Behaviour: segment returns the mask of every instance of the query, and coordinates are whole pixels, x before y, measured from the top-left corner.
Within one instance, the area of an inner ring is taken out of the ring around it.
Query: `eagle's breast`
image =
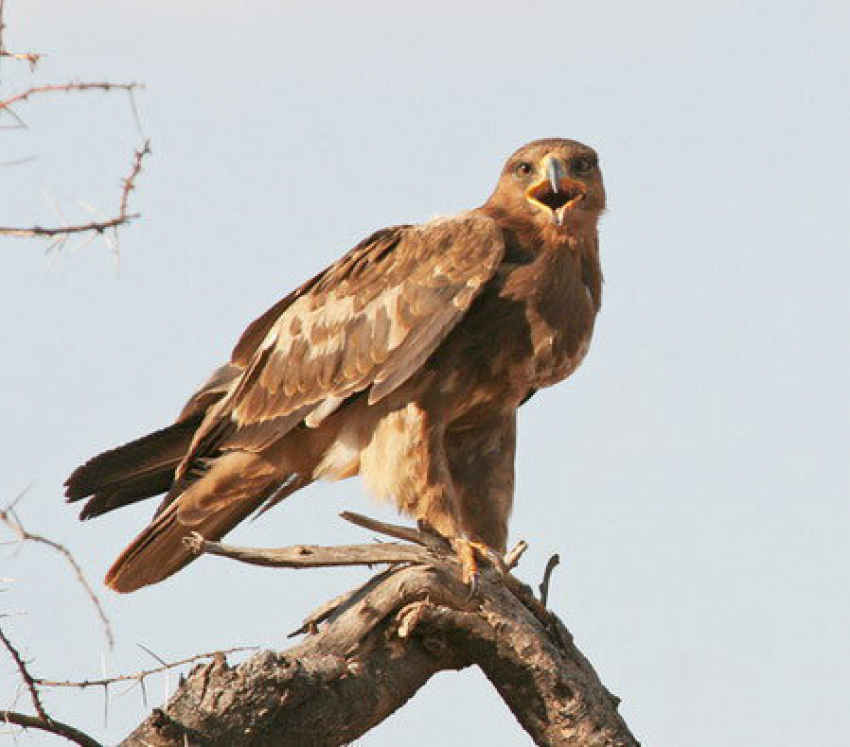
[[[523,362],[529,382],[536,389],[552,386],[570,376],[582,362],[589,349],[598,307],[598,290],[588,284],[583,263],[589,260],[580,254],[580,247],[562,247],[551,249],[544,249],[531,265],[517,270],[516,276],[509,281],[508,288],[512,296],[521,301],[530,342],[529,354]]]

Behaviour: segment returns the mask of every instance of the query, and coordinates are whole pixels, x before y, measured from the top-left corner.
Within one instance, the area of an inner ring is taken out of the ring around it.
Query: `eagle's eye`
[[[514,175],[520,178],[524,178],[528,176],[533,173],[533,167],[531,163],[527,162],[519,162],[514,168]]]
[[[591,173],[595,167],[596,163],[595,158],[588,156],[579,156],[579,157],[572,159],[570,163],[571,171],[578,176],[585,176]]]

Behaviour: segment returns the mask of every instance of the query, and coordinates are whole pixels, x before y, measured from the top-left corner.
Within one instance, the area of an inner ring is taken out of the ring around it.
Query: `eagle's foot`
[[[509,573],[502,556],[496,551],[484,543],[476,542],[463,538],[454,538],[452,542],[455,552],[461,564],[463,582],[470,588],[470,598],[476,594],[480,585],[479,561],[483,561],[495,567],[503,577]]]

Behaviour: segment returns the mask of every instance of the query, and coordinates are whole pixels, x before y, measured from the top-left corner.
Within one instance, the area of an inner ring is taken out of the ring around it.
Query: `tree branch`
[[[84,747],[101,747],[101,744],[93,739],[88,735],[72,726],[48,717],[38,717],[7,710],[0,710],[0,720],[27,729],[36,729],[55,734]]]
[[[30,695],[32,703],[37,715],[34,716],[6,710],[0,710],[0,719],[8,723],[27,728],[33,728],[56,734],[85,747],[100,747],[98,743],[83,732],[69,725],[54,719],[47,713],[41,700],[37,687],[38,681],[30,673],[25,662],[18,651],[0,628],[0,639],[14,661],[21,677]]]
[[[145,140],[140,148],[133,154],[133,163],[128,176],[123,180],[124,186],[121,192],[121,199],[117,216],[107,220],[50,228],[45,228],[41,226],[32,226],[25,228],[16,228],[5,226],[0,226],[0,236],[16,236],[28,238],[50,238],[57,239],[57,243],[63,243],[72,234],[92,232],[101,234],[110,229],[115,229],[139,217],[139,213],[128,213],[127,209],[130,192],[136,188],[135,181],[142,169],[142,159],[151,152],[150,145],[150,140]]]
[[[48,721],[49,719],[40,698],[34,679],[29,672],[25,662],[17,650],[0,628],[0,640],[12,658],[30,695],[31,700],[34,708],[39,717],[43,720]]]
[[[125,83],[114,83],[103,81],[105,82],[71,82],[63,84],[53,84],[33,87],[0,101],[0,111],[7,109],[13,104],[27,100],[33,96],[45,93],[70,92],[98,90],[106,92],[113,90],[121,90],[130,91],[140,88],[141,84],[135,82]],[[30,55],[16,55],[8,53],[4,56],[20,57],[30,60]]]
[[[38,678],[32,678],[32,682],[39,687],[66,688],[76,688],[83,689],[91,687],[105,687],[122,682],[140,682],[146,678],[182,666],[218,656],[247,651],[256,651],[258,647],[237,647],[225,650],[198,654],[175,661],[164,663],[160,666],[126,675],[119,675],[95,680],[63,681]]]
[[[560,558],[558,554],[554,554],[549,559],[545,567],[544,575],[539,588],[541,602],[544,607],[547,605],[549,592],[549,587],[552,574],[554,570],[560,562]]]
[[[150,141],[146,139],[139,150],[135,151],[130,173],[123,181],[123,187],[120,202],[118,215],[110,219],[82,224],[47,228],[38,226],[22,228],[12,227],[0,227],[0,235],[8,235],[20,237],[41,237],[66,239],[70,235],[79,233],[92,232],[103,234],[107,230],[116,228],[140,217],[138,213],[128,214],[128,204],[129,194],[135,187],[135,181],[141,170],[143,158],[151,153]]]
[[[5,24],[3,19],[5,7],[5,0],[0,0],[0,58],[4,57],[7,58],[26,61],[29,63],[31,70],[34,70],[43,55],[31,52],[25,53],[15,53],[8,51],[5,47],[4,40]]]
[[[226,557],[254,565],[300,569],[307,568],[410,563],[427,563],[431,558],[428,551],[416,546],[394,543],[351,545],[330,547],[310,545],[304,545],[268,550],[262,550],[224,545],[220,543],[205,540],[200,534],[193,533],[184,541],[196,552]]]
[[[5,524],[18,538],[20,542],[28,541],[47,546],[61,554],[72,568],[79,583],[83,588],[95,608],[96,612],[102,623],[109,648],[112,649],[114,645],[114,637],[112,628],[99,599],[88,582],[79,564],[69,550],[63,545],[49,538],[27,531],[14,512],[14,505],[24,494],[23,492],[12,504],[4,509],[0,509],[0,524]]]
[[[503,578],[491,568],[483,572],[478,596],[470,600],[468,588],[460,581],[457,560],[428,548],[409,546],[409,551],[418,555],[416,563],[393,567],[311,615],[312,629],[322,628],[298,645],[280,653],[265,651],[237,666],[229,667],[223,656],[194,670],[164,708],[155,710],[122,744],[127,745],[182,745],[185,740],[206,745],[283,743],[339,746],[356,739],[400,707],[437,672],[479,665],[527,732],[538,745],[625,746],[638,744],[617,712],[618,700],[606,690],[562,623],[535,599],[530,589],[511,576]],[[298,548],[271,551],[236,549],[205,542],[218,554],[266,564],[291,563]],[[331,550],[349,554],[353,548],[310,548],[309,558],[335,559]],[[376,562],[384,545],[375,545],[367,562]]]

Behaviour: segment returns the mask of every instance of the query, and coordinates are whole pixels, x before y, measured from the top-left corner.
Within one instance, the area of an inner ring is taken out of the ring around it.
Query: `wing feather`
[[[378,232],[278,304],[251,325],[234,350],[233,362],[246,367],[240,381],[209,415],[197,436],[196,446],[223,421],[229,421],[223,441],[216,444],[218,448],[261,449],[305,419],[308,426],[315,427],[354,394],[368,390],[369,403],[375,403],[399,387],[418,370],[460,320],[482,288],[493,275],[504,254],[504,241],[494,221],[475,212],[451,218],[442,218],[417,226],[402,226]],[[181,471],[196,456],[203,456],[193,447]]]

